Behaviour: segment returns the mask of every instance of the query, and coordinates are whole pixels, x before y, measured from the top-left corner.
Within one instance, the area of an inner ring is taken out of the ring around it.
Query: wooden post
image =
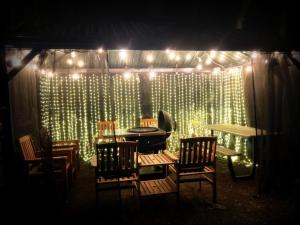
[[[3,179],[4,186],[8,186],[12,184],[13,179],[15,176],[14,156],[12,134],[11,112],[10,111],[9,87],[9,78],[6,67],[5,56],[5,51],[4,47],[1,47],[0,52],[0,57],[1,63],[0,67],[1,72],[0,77],[0,109],[2,117],[0,122],[2,123],[2,132],[1,134],[2,138],[1,161],[1,165],[3,168]]]

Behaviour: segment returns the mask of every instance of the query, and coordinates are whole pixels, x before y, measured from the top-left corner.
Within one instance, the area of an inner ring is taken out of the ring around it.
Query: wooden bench
[[[242,154],[240,153],[239,153],[234,150],[228,148],[222,147],[224,146],[217,145],[217,149],[216,150],[217,154],[224,155],[222,156],[227,156],[227,164],[233,181],[236,181],[237,177],[238,178],[235,174],[231,157],[234,156],[239,156]]]

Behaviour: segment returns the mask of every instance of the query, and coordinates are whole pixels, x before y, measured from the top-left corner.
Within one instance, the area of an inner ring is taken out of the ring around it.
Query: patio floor
[[[44,203],[42,195],[38,196],[38,193],[28,189],[26,195],[15,194],[14,197],[6,198],[8,202],[3,204],[9,212],[3,214],[3,218],[7,215],[11,223],[15,218],[17,222],[21,218],[24,223],[49,224],[107,224],[111,225],[115,224],[172,225],[212,224],[216,225],[221,224],[228,224],[232,225],[237,224],[292,224],[300,210],[296,208],[296,204],[299,199],[299,194],[292,193],[288,193],[283,196],[275,193],[259,197],[254,197],[256,192],[256,180],[242,180],[235,182],[232,181],[225,160],[218,160],[217,167],[217,182],[218,204],[212,204],[211,199],[211,188],[209,184],[203,184],[201,193],[197,183],[190,183],[182,184],[180,194],[181,198],[180,205],[176,205],[176,199],[174,194],[169,195],[142,199],[138,208],[138,201],[137,197],[132,197],[131,192],[127,191],[123,191],[122,196],[122,205],[119,204],[118,192],[100,192],[98,208],[96,208],[94,185],[93,181],[94,172],[92,168],[87,164],[82,165],[81,170],[71,189],[66,202],[63,207],[55,207],[49,210]],[[16,217],[8,216],[14,212],[17,212]]]

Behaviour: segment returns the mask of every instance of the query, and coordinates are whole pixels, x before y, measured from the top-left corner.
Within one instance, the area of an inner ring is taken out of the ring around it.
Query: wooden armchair
[[[138,195],[140,197],[140,187],[138,165],[138,143],[129,141],[127,142],[96,144],[96,165],[95,169],[96,191],[96,203],[98,203],[98,192],[108,190],[119,190],[119,198],[121,202],[121,189],[137,189]]]
[[[149,118],[147,119],[140,119],[140,127],[158,127],[158,123],[157,119]]]
[[[79,140],[70,140],[58,141],[52,142],[52,140],[50,136],[47,128],[43,127],[40,130],[40,139],[41,147],[44,149],[49,149],[49,151],[52,151],[53,156],[60,155],[63,153],[67,155],[69,154],[71,158],[72,178],[75,177],[76,179],[79,170],[80,170],[79,148]]]
[[[28,172],[28,177],[29,181],[34,177],[46,178],[47,172],[45,167],[45,160],[49,160],[51,164],[52,171],[48,171],[56,178],[62,180],[62,188],[64,193],[67,193],[71,174],[71,158],[70,151],[64,152],[66,151],[57,151],[55,155],[49,159],[41,157],[42,153],[38,151],[36,146],[33,141],[30,135],[26,135],[19,138],[19,142],[21,149],[24,161],[26,163]]]
[[[53,141],[52,144],[53,151],[54,153],[58,150],[70,149],[71,147],[72,151],[72,161],[74,162],[73,165],[72,163],[74,172],[75,178],[80,170],[80,154],[79,156],[80,149],[79,151],[80,141],[78,140],[62,140],[60,141]]]
[[[176,174],[176,181],[178,193],[178,200],[179,196],[180,183],[189,182],[200,182],[200,191],[201,189],[201,181],[208,181],[212,186],[212,198],[213,202],[217,202],[216,181],[216,153],[217,137],[193,137],[195,138],[180,139],[180,146],[179,157],[174,156],[174,155],[165,149],[165,152],[169,157],[175,161],[175,166],[170,166],[169,169]]]

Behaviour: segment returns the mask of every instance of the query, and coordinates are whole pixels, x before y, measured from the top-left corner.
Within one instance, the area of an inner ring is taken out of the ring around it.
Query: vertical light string
[[[81,144],[81,155],[84,160],[88,160],[94,153],[93,146],[93,140],[96,130],[96,122],[100,120],[107,120],[115,118],[121,128],[127,128],[135,126],[141,115],[140,81],[139,74],[132,74],[129,79],[125,79],[123,75],[113,74],[80,74],[79,79],[75,79],[70,75],[63,74],[52,77],[40,76],[39,80],[40,90],[41,119],[42,125],[50,129],[54,140],[71,139],[79,139]],[[234,123],[246,125],[245,112],[244,92],[241,75],[241,68],[232,68],[220,72],[213,76],[209,73],[159,73],[151,81],[151,93],[152,113],[155,118],[159,110],[164,110],[170,113],[172,117],[177,123],[177,131],[171,135],[169,144],[172,151],[178,149],[179,138],[191,135],[189,128],[193,128],[193,133],[201,135],[205,134],[203,127],[209,123]],[[234,144],[235,151],[241,151],[248,161],[246,140],[222,135],[226,145]]]

